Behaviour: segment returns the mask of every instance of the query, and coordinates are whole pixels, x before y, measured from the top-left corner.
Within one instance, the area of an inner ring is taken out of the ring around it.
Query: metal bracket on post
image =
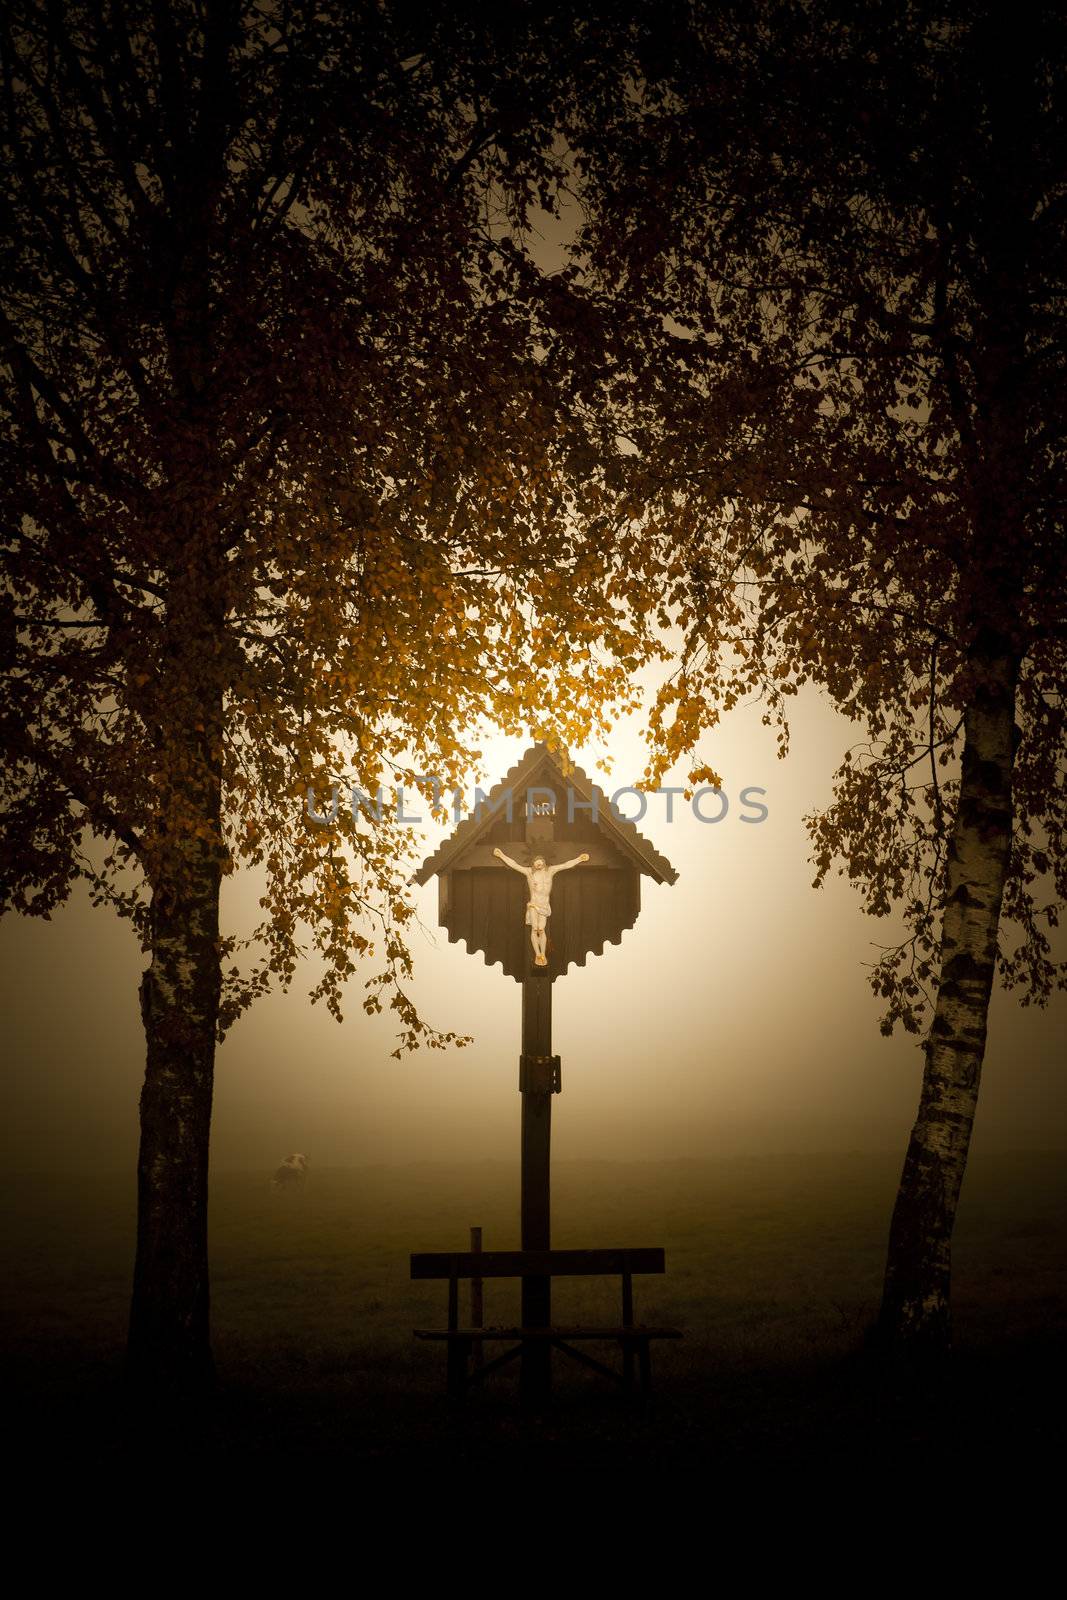
[[[524,1055],[520,1055],[520,1065],[519,1088],[522,1093],[549,1093],[553,1094],[561,1092],[561,1058],[557,1056]]]

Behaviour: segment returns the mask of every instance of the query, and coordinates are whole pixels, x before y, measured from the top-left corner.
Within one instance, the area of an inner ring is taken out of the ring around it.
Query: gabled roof
[[[541,742],[530,747],[499,783],[492,789],[477,818],[473,815],[460,822],[449,837],[425,860],[414,876],[413,882],[424,885],[431,876],[446,871],[463,852],[473,845],[499,821],[501,813],[492,809],[508,791],[521,792],[544,766],[550,767],[561,786],[570,785],[586,804],[597,800],[597,825],[606,838],[631,859],[641,872],[659,882],[674,883],[679,875],[668,860],[656,850],[631,821],[618,818],[612,812],[608,798],[577,765],[565,776],[556,756]]]

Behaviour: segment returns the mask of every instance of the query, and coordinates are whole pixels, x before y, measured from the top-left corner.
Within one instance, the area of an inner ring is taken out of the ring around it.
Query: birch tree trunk
[[[944,1350],[951,1339],[950,1294],[951,1240],[977,1103],[986,1038],[988,1007],[996,961],[998,925],[1011,848],[1015,697],[1019,664],[1002,639],[987,638],[976,652],[977,684],[964,718],[965,735],[958,809],[949,843],[941,967],[933,1019],[925,1046],[925,1066],[918,1114],[911,1135],[891,1224],[880,1329],[886,1343]]]
[[[220,843],[222,690],[211,678],[219,647],[206,632],[178,649],[174,689],[165,702],[174,716],[166,756],[171,818],[153,877],[151,959],[141,984],[141,1006],[146,1038],[146,1071],[140,1102],[137,1243],[127,1356],[127,1378],[138,1392],[163,1399],[207,1393],[214,1377],[210,1348],[207,1236],[209,1142],[220,987],[219,906],[223,853]]]

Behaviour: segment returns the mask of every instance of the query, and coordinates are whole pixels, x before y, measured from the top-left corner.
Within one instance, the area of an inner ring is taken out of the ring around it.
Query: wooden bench
[[[470,1382],[478,1382],[520,1355],[526,1346],[545,1342],[579,1362],[616,1381],[632,1392],[635,1356],[637,1361],[642,1396],[647,1398],[651,1387],[650,1343],[655,1339],[677,1339],[683,1336],[680,1329],[636,1324],[633,1319],[633,1275],[665,1272],[665,1252],[662,1248],[414,1253],[411,1257],[411,1279],[448,1281],[448,1328],[413,1330],[417,1339],[446,1341],[448,1354],[448,1395],[461,1400]],[[578,1275],[620,1275],[622,1287],[622,1318],[615,1326],[459,1327],[459,1281],[492,1278],[547,1278]],[[616,1342],[622,1351],[622,1373],[575,1347],[577,1342]],[[491,1342],[514,1343],[514,1347],[470,1371],[471,1350]]]

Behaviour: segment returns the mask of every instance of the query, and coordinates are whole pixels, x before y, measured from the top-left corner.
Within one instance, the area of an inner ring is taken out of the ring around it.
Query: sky
[[[917,1102],[923,1057],[914,1036],[881,1037],[865,966],[894,932],[889,922],[867,918],[846,878],[814,891],[803,816],[828,802],[834,767],[858,733],[809,690],[796,701],[791,754],[781,762],[756,705],[733,711],[700,751],[720,774],[731,806],[721,823],[701,823],[680,798],[668,823],[665,798],[650,795],[641,830],[680,873],[674,886],[642,880],[642,913],[623,941],[555,983],[553,1045],[562,1060],[563,1092],[554,1102],[553,1147],[555,1160],[703,1159],[770,1152],[903,1151]],[[428,1021],[475,1037],[466,1049],[418,1052],[395,1062],[393,1023],[363,1014],[359,979],[351,987],[343,1026],[306,999],[316,973],[303,971],[290,992],[261,1000],[235,1027],[218,1053],[212,1157],[214,1168],[270,1171],[287,1152],[305,1151],[316,1166],[360,1166],[430,1161],[518,1160],[520,987],[437,929],[437,880],[416,892],[421,925],[411,936],[417,971],[411,990]],[[7,917],[0,924],[4,1074],[3,1160],[10,1170],[133,1170],[144,1050],[136,997],[144,959],[127,925],[80,893],[48,922]],[[1067,1144],[1067,1095],[1062,1068],[1067,996],[1043,1012],[998,993],[993,1005],[974,1149],[1052,1149]],[[609,744],[570,752],[591,776],[601,755],[614,759],[610,790],[637,781],[644,766],[639,717],[615,726]],[[486,779],[497,781],[527,748],[520,740],[493,738],[483,742]],[[243,920],[259,891],[252,878],[227,880],[223,916]],[[764,788],[765,822],[743,824],[738,799],[744,787]],[[449,829],[410,829],[413,869]]]

